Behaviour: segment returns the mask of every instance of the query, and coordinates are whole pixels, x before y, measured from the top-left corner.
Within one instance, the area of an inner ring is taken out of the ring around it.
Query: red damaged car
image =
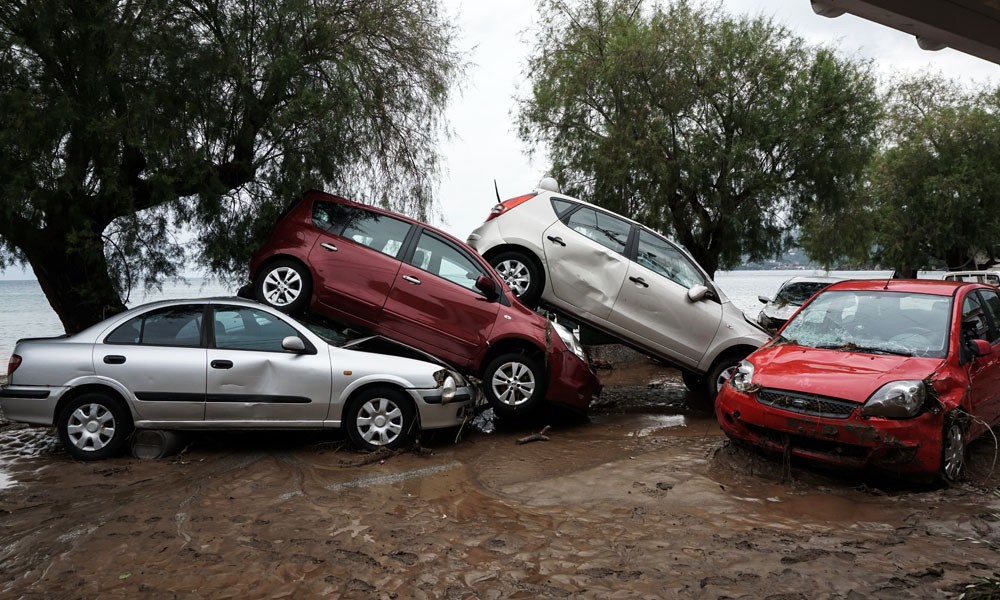
[[[250,270],[252,293],[259,301],[293,315],[308,308],[351,326],[387,337],[429,353],[482,380],[485,396],[498,414],[508,417],[533,411],[544,399],[584,411],[601,387],[573,333],[522,305],[487,261],[463,242],[424,223],[390,212],[318,191],[309,191],[290,206],[275,225],[266,244],[251,257]]]
[[[912,478],[958,480],[963,470],[966,445],[1000,421],[1000,296],[996,287],[979,284],[933,280],[888,280],[840,281],[823,290],[802,307],[770,342],[746,358],[716,398],[717,418],[728,437],[768,450],[835,467],[870,468]]]

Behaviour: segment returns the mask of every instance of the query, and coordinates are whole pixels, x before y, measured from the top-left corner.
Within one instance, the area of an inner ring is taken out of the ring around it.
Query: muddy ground
[[[531,423],[486,433],[466,430],[457,444],[454,431],[421,439],[422,452],[407,452],[366,464],[373,457],[351,451],[337,434],[260,434],[194,435],[184,453],[162,461],[124,458],[95,463],[75,463],[60,449],[51,431],[0,425],[0,598],[751,598],[930,598],[999,593],[990,580],[1000,567],[1000,473],[990,470],[995,454],[992,439],[974,446],[969,482],[947,488],[918,488],[872,476],[865,478],[823,473],[732,448],[708,413],[693,408],[675,372],[640,360],[601,372],[607,386],[587,421],[551,413]],[[517,440],[542,428],[551,424],[550,441],[518,444]]]

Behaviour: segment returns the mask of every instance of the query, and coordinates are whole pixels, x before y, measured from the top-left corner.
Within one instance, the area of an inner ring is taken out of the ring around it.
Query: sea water
[[[62,325],[35,280],[0,280],[0,362],[1,366],[6,364],[17,340],[26,337],[58,336],[64,333]],[[749,318],[755,319],[762,306],[757,296],[773,297],[782,283],[793,276],[830,276],[848,278],[889,278],[891,271],[759,270],[717,271],[715,278],[716,283],[737,307],[744,311]],[[162,289],[145,292],[134,292],[126,304],[131,308],[154,300],[235,295],[235,288],[211,279],[191,278],[165,283]],[[942,278],[940,273],[922,272],[918,275],[923,278]]]

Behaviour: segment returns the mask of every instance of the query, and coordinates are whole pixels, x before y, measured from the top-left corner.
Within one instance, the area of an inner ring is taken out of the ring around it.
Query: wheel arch
[[[133,426],[137,416],[134,411],[132,405],[120,391],[109,385],[98,383],[87,383],[74,387],[62,395],[57,403],[53,416],[53,424],[57,423],[67,404],[82,395],[89,393],[100,393],[108,396],[121,403],[128,413]]]
[[[537,253],[530,248],[521,244],[505,243],[489,249],[483,253],[483,257],[492,265],[492,258],[502,253],[510,251],[519,252],[525,255],[528,259],[532,261],[538,272],[541,280],[541,290],[545,287],[547,280],[546,272],[544,263]]]
[[[261,262],[253,273],[250,273],[250,278],[252,282],[256,283],[258,275],[272,264],[278,261],[287,260],[295,262],[301,265],[309,274],[312,279],[315,280],[315,274],[308,262],[298,255],[286,253],[279,253],[269,257]]]
[[[749,344],[738,344],[724,349],[714,356],[707,364],[703,374],[709,374],[717,364],[726,359],[735,358],[743,359],[759,348]]]

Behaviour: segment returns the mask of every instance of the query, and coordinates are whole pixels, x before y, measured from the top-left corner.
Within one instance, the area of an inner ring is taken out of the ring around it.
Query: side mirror
[[[767,297],[759,294],[758,299],[760,303],[766,304],[770,302],[771,300]]]
[[[688,299],[692,302],[698,302],[700,301],[709,295],[710,291],[708,287],[699,284],[693,286],[688,290],[687,295]]]
[[[489,299],[493,299],[499,296],[496,282],[492,279],[481,274],[475,281],[475,287],[486,295]]]
[[[992,352],[992,346],[988,341],[981,339],[974,339],[969,341],[970,350],[975,357],[981,357],[990,355]]]
[[[305,351],[306,347],[302,339],[296,336],[288,336],[283,339],[281,345],[283,349],[292,352],[300,353]]]

